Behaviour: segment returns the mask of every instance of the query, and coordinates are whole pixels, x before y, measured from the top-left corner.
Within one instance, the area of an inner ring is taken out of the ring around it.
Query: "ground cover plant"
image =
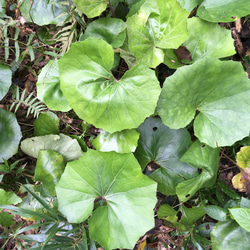
[[[219,1],[211,0],[95,0],[78,0],[68,1],[32,0],[12,1],[0,0],[0,161],[0,241],[2,249],[153,249],[233,249],[238,248],[249,249],[250,235],[249,165],[250,161],[250,81],[247,76],[249,69],[250,33],[246,31],[249,26],[250,5],[244,0]]]

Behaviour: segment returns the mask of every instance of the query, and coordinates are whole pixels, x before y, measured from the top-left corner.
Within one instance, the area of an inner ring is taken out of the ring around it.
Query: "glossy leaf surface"
[[[11,81],[12,73],[8,66],[0,64],[0,76],[1,74],[0,81],[0,100],[6,95],[8,91],[11,84]],[[1,4],[0,6],[1,8]]]
[[[143,169],[151,162],[153,162],[158,165],[159,168],[154,171],[149,177],[153,179],[158,182],[158,190],[163,193],[168,194],[175,194],[175,189],[178,183],[182,182],[186,179],[189,179],[198,176],[198,171],[194,168],[186,163],[180,161],[180,159],[186,151],[191,144],[190,135],[186,129],[172,130],[162,124],[160,118],[148,118],[139,128],[140,136],[137,148],[135,152],[135,156]]]
[[[233,208],[228,210],[230,211],[230,212],[233,217],[240,226],[247,231],[250,232],[250,209],[248,208]]]
[[[66,163],[61,155],[57,153],[52,150],[40,150],[38,156],[35,170],[35,174],[34,177],[35,181],[39,181],[42,182],[43,186],[47,190],[50,195],[54,196],[56,195],[55,190],[55,186],[59,180],[63,172],[66,165]]]
[[[249,249],[250,239],[250,233],[245,230],[234,221],[230,220],[231,221],[222,222],[218,222],[211,232],[212,248],[214,250],[218,250],[225,249],[229,250],[242,249]]]
[[[126,24],[120,19],[115,18],[111,18],[105,17],[107,18],[101,18],[94,21],[90,23],[87,27],[87,28],[82,37],[83,39],[87,39],[89,37],[100,38],[102,39],[111,45],[115,48],[122,46],[126,37],[126,33],[125,28],[126,30]]]
[[[67,218],[70,222],[79,223],[85,220],[91,215],[89,222],[90,237],[100,243],[105,249],[126,248],[132,248],[140,236],[150,229],[154,226],[154,215],[153,211],[156,201],[156,183],[141,173],[141,168],[132,154],[119,154],[115,152],[101,152],[89,150],[79,160],[68,163],[64,172],[56,187],[59,204],[59,209]],[[94,204],[99,205],[93,212]]]
[[[23,0],[20,6],[20,10],[22,15],[25,19],[25,20],[29,22],[33,22],[41,26],[49,24],[62,25],[63,21],[65,20],[67,16],[63,10],[68,8],[64,5],[62,8],[61,2],[63,2],[63,0],[57,0],[52,2],[54,3],[50,3],[46,0],[37,0],[31,1],[27,0]],[[60,15],[63,14],[64,12],[64,15]]]
[[[209,205],[209,206],[204,207],[205,212],[212,218],[219,221],[226,221],[227,219],[227,210],[221,207],[213,205]]]
[[[39,116],[34,122],[33,127],[34,125],[34,135],[37,136],[47,135],[54,134],[59,134],[59,118],[53,112],[47,111],[49,112],[42,112]]]
[[[72,44],[71,49],[59,61],[59,65],[61,88],[70,105],[80,118],[104,130],[112,133],[114,132],[138,127],[140,123],[142,123],[146,117],[154,113],[160,90],[159,84],[154,72],[144,65],[139,65],[125,72],[120,80],[116,80],[113,76],[111,72],[114,60],[114,53],[112,47],[103,40],[94,38],[89,38],[81,42]]]
[[[102,130],[101,132],[96,139],[93,140],[93,144],[96,149],[103,152],[115,151],[119,153],[127,153],[134,152],[137,146],[138,141],[139,137],[139,133],[134,129],[132,130],[125,130],[118,132],[113,133],[111,134],[108,132]]]
[[[21,150],[28,155],[37,158],[40,150],[53,150],[58,153],[61,154],[66,162],[78,159],[82,154],[81,149],[76,139],[72,139],[72,138],[63,134],[59,134],[61,135],[48,135],[29,138],[22,141],[21,146]]]
[[[190,37],[184,44],[190,52],[192,56],[192,60],[195,61],[204,57],[209,56],[219,58],[230,56],[236,53],[235,51],[233,38],[231,36],[231,31],[219,26],[219,24],[215,23],[211,23],[198,18],[194,18],[188,19],[188,29]]]
[[[202,3],[203,0],[178,0],[178,1],[183,8],[189,11],[191,11],[197,6]]]
[[[3,159],[7,160],[16,153],[17,153],[19,143],[22,137],[22,134],[20,128],[18,124],[15,116],[13,113],[0,109],[0,134],[1,132],[0,141],[0,163],[3,162]]]
[[[73,1],[77,8],[85,14],[88,18],[92,18],[98,16],[106,9],[108,0],[73,0]]]
[[[71,109],[69,105],[60,88],[59,74],[58,63],[57,61],[49,61],[45,67],[43,67],[41,72],[38,77],[38,80],[36,84],[37,88],[37,94],[38,98],[46,104],[51,110],[55,110],[65,112],[70,110]]]
[[[197,11],[197,15],[201,18],[210,22],[232,22],[239,18],[250,14],[250,6],[248,1],[244,0],[223,0],[217,1],[219,0],[204,0],[199,7]]]
[[[199,140],[213,147],[231,145],[236,141],[241,139],[249,134],[250,126],[250,82],[245,73],[240,63],[229,61],[221,61],[208,57],[197,61],[192,65],[179,68],[174,74],[165,80],[158,104],[158,112],[162,119],[163,123],[171,128],[176,129],[184,127],[190,123],[195,117],[194,126],[194,131]]]
[[[181,7],[177,0],[168,1],[160,0],[156,0],[153,6],[151,1],[146,1],[144,8],[137,14],[128,18],[127,25],[129,48],[134,54],[139,62],[153,68],[155,67],[164,61],[164,53],[163,49],[173,48],[177,49],[189,36],[187,29],[187,18],[189,13]]]
[[[176,189],[176,192],[180,201],[186,201],[192,197],[197,191],[203,188],[207,188],[213,186],[216,180],[219,164],[219,152],[220,152],[219,148],[212,148],[206,145],[201,144],[197,139],[190,147],[182,157],[181,161],[185,162],[196,168],[201,170],[199,175],[189,180],[187,180],[179,184]]]

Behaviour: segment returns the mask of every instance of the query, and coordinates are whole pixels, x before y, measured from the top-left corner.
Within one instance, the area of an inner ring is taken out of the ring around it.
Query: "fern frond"
[[[36,119],[38,117],[40,112],[47,109],[47,108],[37,97],[33,97],[33,93],[30,93],[25,99],[26,90],[24,89],[20,96],[20,94],[19,87],[17,87],[12,96],[13,102],[10,108],[10,112],[16,105],[14,112],[15,114],[21,105],[28,107],[26,118],[29,114],[33,114]]]

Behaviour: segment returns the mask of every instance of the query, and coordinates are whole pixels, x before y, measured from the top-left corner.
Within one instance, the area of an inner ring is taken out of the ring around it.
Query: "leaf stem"
[[[113,17],[116,18],[116,15],[114,9],[110,3],[110,1],[108,1],[108,5],[112,14]]]

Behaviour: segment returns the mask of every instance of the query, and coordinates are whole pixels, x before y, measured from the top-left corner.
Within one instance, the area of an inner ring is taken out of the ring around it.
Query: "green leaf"
[[[90,237],[100,243],[105,249],[124,248],[132,248],[140,236],[153,227],[154,227],[154,214],[153,209],[156,202],[156,184],[141,173],[141,168],[132,154],[119,154],[115,152],[101,152],[89,150],[79,160],[68,163],[64,172],[56,187],[59,204],[59,209],[67,218],[70,222],[79,223],[85,220],[91,215],[89,222]],[[93,212],[94,204],[99,205]]]
[[[241,198],[240,203],[240,207],[243,208],[250,208],[250,200],[246,198],[242,197]]]
[[[62,156],[52,150],[40,150],[39,153],[37,160],[34,177],[35,181],[41,181],[43,185],[43,187],[47,189],[50,195],[54,196],[56,195],[55,190],[55,186],[59,180],[63,172],[66,165],[66,164]]]
[[[227,219],[227,210],[222,208],[222,207],[217,206],[213,205],[209,205],[209,206],[204,207],[205,212],[212,218],[219,221],[226,221]]]
[[[221,1],[215,0],[204,0],[199,7],[197,11],[197,15],[201,18],[208,21],[213,22],[232,22],[239,18],[247,15],[250,14],[250,6],[248,1],[244,0],[219,0]]]
[[[0,134],[1,132],[0,141],[0,163],[5,161],[3,161],[3,159],[7,160],[12,156],[17,153],[19,143],[22,137],[22,134],[20,128],[18,124],[15,116],[13,113],[0,109]]]
[[[164,61],[164,49],[177,49],[189,36],[187,29],[187,18],[189,13],[181,7],[177,0],[168,1],[158,0],[154,2],[152,10],[150,1],[149,6],[145,6],[148,12],[151,10],[151,14],[147,13],[142,10],[137,14],[128,18],[127,25],[129,48],[134,54],[139,62],[145,64],[150,67],[154,68]]]
[[[92,18],[98,16],[106,9],[108,0],[73,0],[73,1],[77,8],[85,14],[88,18]]]
[[[203,0],[178,0],[178,1],[183,8],[189,11],[191,11],[197,6],[201,4]]]
[[[211,232],[212,248],[214,250],[219,250],[224,249],[228,250],[243,249],[249,249],[250,239],[250,233],[246,231],[241,227],[234,221],[230,220],[231,221],[222,222],[218,222]]]
[[[160,118],[148,118],[139,128],[140,136],[137,149],[136,148],[135,155],[143,170],[151,161],[161,167],[157,169],[149,176],[158,182],[158,190],[163,193],[168,195],[175,194],[175,189],[178,183],[183,181],[197,176],[199,172],[191,166],[179,160],[189,147],[191,143],[190,135],[186,129],[172,130],[162,124]]]
[[[241,169],[245,169],[250,168],[250,146],[243,146],[245,147],[241,147],[239,152],[237,153],[236,158],[237,164]]]
[[[5,13],[6,13],[5,9],[6,5],[6,1],[4,0],[0,0],[0,17],[4,17]]]
[[[65,112],[70,110],[71,108],[69,105],[60,88],[59,74],[58,63],[56,60],[50,60],[45,67],[43,67],[41,72],[38,77],[38,80],[36,84],[37,88],[37,97],[47,105],[51,110],[55,110]]]
[[[81,119],[95,126],[111,133],[127,129],[136,128],[143,122],[146,117],[154,113],[160,90],[159,84],[154,72],[144,65],[139,65],[125,72],[120,80],[116,80],[111,73],[114,59],[114,53],[112,47],[103,40],[94,38],[89,38],[81,42],[73,43],[69,51],[58,61],[59,65],[61,88],[70,105]]]
[[[250,209],[248,208],[231,208],[229,210],[231,214],[238,224],[247,231],[250,232]]]
[[[11,84],[12,73],[8,66],[1,64],[0,65],[0,72],[1,76],[0,81],[0,100],[6,95],[8,91]],[[1,8],[1,4],[0,6]]]
[[[134,152],[137,146],[137,144],[139,137],[139,133],[134,129],[130,130],[124,130],[120,132],[116,132],[111,134],[108,132],[102,130],[101,132],[96,139],[93,140],[93,146],[98,150],[104,152],[115,151],[119,153],[127,153]]]
[[[6,192],[2,189],[0,189],[0,205],[7,205],[14,204],[14,205],[19,203],[23,200],[21,198],[17,196],[14,192]]]
[[[39,116],[34,122],[33,127],[34,125],[34,135],[37,136],[47,135],[54,134],[59,134],[59,118],[53,112],[47,111],[49,112],[42,112]]]
[[[198,219],[205,215],[205,213],[203,209],[200,205],[189,208],[183,205],[181,205],[178,211],[171,207],[167,204],[162,204],[159,208],[157,212],[158,218],[163,219],[168,222],[169,222],[180,230],[186,230],[190,228]],[[177,215],[178,213],[179,217]]]
[[[189,124],[195,117],[194,126],[194,131],[199,140],[207,144],[212,147],[231,145],[236,141],[241,139],[249,135],[250,125],[250,104],[249,100],[250,88],[250,82],[245,73],[240,63],[231,61],[220,61],[217,59],[206,57],[196,62],[192,65],[178,68],[175,74],[166,79],[158,103],[158,112],[162,119],[163,123],[173,129],[182,128]],[[196,117],[196,111],[198,114]]]
[[[0,215],[0,225],[3,227],[7,228],[11,225],[15,223],[14,219],[13,221],[14,216],[6,212],[2,212],[1,210]]]
[[[125,28],[126,30],[126,25],[121,19],[105,17],[106,18],[101,18],[96,20],[92,22],[88,25],[86,30],[81,38],[86,39],[89,37],[100,38],[109,43],[112,47],[117,48],[121,46],[124,42],[126,37],[126,33]]]
[[[21,150],[28,155],[37,158],[40,150],[53,150],[58,153],[61,154],[66,162],[78,159],[82,154],[81,149],[76,139],[72,139],[72,138],[63,134],[58,134],[60,135],[48,135],[29,138],[22,141],[21,146]]]
[[[176,192],[180,201],[186,201],[192,197],[196,192],[202,188],[207,188],[213,186],[217,178],[217,174],[219,165],[219,156],[220,148],[212,148],[206,145],[201,144],[197,139],[190,147],[182,157],[180,160],[189,164],[195,168],[200,169],[201,174],[194,178],[190,179],[178,184],[177,189],[176,187]]]
[[[236,53],[235,50],[233,37],[232,39],[231,35],[231,31],[219,26],[220,25],[216,23],[210,23],[201,19],[193,17],[195,18],[188,19],[188,30],[190,34],[190,37],[184,44],[190,52],[192,56],[192,60],[195,61],[204,57],[207,56],[219,58],[230,56]]]
[[[65,9],[69,9],[65,6],[62,6],[63,2],[63,0],[58,0],[52,2],[54,3],[50,3],[49,4],[47,0],[35,0],[31,1],[27,0],[23,0],[20,6],[20,10],[22,15],[26,21],[31,22],[33,22],[41,26],[49,24],[62,25],[63,21],[67,18],[68,14],[67,16]]]
[[[24,213],[21,212],[21,216],[27,220],[35,221],[39,220],[39,218],[43,217],[47,219],[49,219],[50,218],[46,218],[45,213],[46,215],[47,211],[45,207],[29,192],[28,193],[23,199],[21,204],[19,204],[19,208],[22,209],[26,209],[26,212]],[[27,187],[29,189],[28,190],[34,192],[41,199],[42,199],[49,204],[53,203],[54,197],[49,196],[47,189],[44,189],[43,185],[41,184],[35,185],[28,184],[21,186],[20,191],[22,193],[27,192]],[[52,219],[51,217],[50,220]]]

